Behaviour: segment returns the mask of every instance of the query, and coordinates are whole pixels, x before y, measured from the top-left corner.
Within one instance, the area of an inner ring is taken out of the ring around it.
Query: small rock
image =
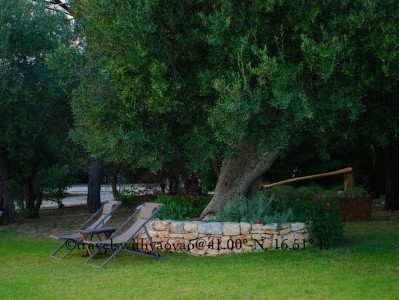
[[[291,223],[291,227],[292,231],[296,231],[304,229],[305,225],[305,223],[299,222],[297,223]]]
[[[207,253],[205,254],[211,256],[215,256],[219,255],[219,250],[211,249],[207,249],[205,253]]]
[[[192,232],[184,234],[184,239],[189,241],[192,240],[197,239],[198,237],[198,232]]]
[[[254,234],[254,233],[257,234],[264,233],[264,229],[262,224],[252,224],[251,233]]]
[[[240,224],[239,222],[240,228],[240,233],[243,234],[250,234],[251,230],[251,225],[252,224],[248,223],[241,222]]]
[[[288,229],[284,229],[279,232],[281,236],[282,235],[285,235],[291,232],[291,228],[286,228]]]
[[[156,221],[152,224],[152,228],[155,230],[160,231],[165,231],[169,229],[169,222],[167,221]]]
[[[198,229],[199,233],[204,234],[222,234],[222,223],[216,222],[211,222],[209,223],[199,223],[198,225]]]
[[[169,238],[175,238],[173,239],[177,238],[182,239],[184,238],[184,234],[182,233],[170,233],[169,236]]]
[[[262,244],[263,250],[270,249],[272,246],[272,240],[270,239],[264,239],[262,242]]]
[[[224,255],[233,253],[232,252],[232,250],[228,249],[225,247],[224,248],[226,249],[223,249],[219,250],[219,255]]]
[[[158,231],[158,237],[162,238],[169,237],[169,231],[165,230],[166,231]]]
[[[294,234],[292,233],[288,233],[290,234],[287,234],[283,236],[282,237],[284,241],[284,243],[288,245],[288,247],[292,248],[294,243]]]
[[[270,224],[265,224],[264,227],[265,230],[277,230],[278,228],[278,223],[268,223]]]
[[[184,222],[171,222],[170,227],[170,229],[171,233],[182,234],[184,233]]]
[[[154,230],[149,229],[148,231],[149,235],[153,238],[153,237],[157,237],[158,236],[158,232]]]
[[[198,227],[197,222],[185,222],[184,225],[184,232],[187,233],[198,232]]]
[[[222,226],[222,230],[224,235],[239,235],[240,233],[240,224],[238,223],[225,222]]]

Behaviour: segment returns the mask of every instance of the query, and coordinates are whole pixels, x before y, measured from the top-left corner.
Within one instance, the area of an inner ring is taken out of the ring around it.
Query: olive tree
[[[211,214],[241,193],[251,195],[258,189],[261,176],[271,168],[276,159],[302,143],[327,144],[330,137],[348,129],[368,107],[367,97],[373,85],[388,81],[385,87],[392,90],[397,59],[397,4],[393,1],[388,5],[375,1],[325,1],[321,2],[273,0],[269,1],[152,1],[117,2],[103,1],[93,3],[77,0],[71,8],[83,28],[87,43],[88,66],[97,68],[94,78],[104,84],[81,85],[74,99],[75,113],[83,131],[88,133],[84,139],[87,149],[111,161],[127,161],[156,171],[178,159],[192,172],[200,170],[215,156],[224,157],[213,198],[200,217]]]

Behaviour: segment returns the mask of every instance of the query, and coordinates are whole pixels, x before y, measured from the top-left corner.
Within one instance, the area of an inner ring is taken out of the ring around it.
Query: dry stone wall
[[[276,223],[268,224],[256,224],[244,223],[222,222],[180,221],[168,221],[159,220],[150,222],[147,228],[152,240],[152,245],[144,232],[136,240],[137,246],[144,251],[154,250],[176,252],[188,252],[195,255],[215,255],[245,252],[273,250],[298,250],[305,249],[309,244],[309,227],[304,223],[285,223],[280,225]]]

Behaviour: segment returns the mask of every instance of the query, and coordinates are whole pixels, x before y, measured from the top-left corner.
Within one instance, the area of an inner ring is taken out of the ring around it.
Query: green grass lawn
[[[117,257],[105,269],[96,269],[83,264],[82,252],[75,251],[68,259],[60,261],[48,257],[58,244],[50,239],[36,239],[24,236],[14,229],[0,229],[0,299],[18,299],[29,298],[52,299],[100,299],[123,298],[127,299],[150,298],[175,299],[183,298],[192,299],[308,299],[399,299],[399,221],[366,222],[350,223],[345,225],[345,237],[341,244],[329,250],[319,250],[315,248],[304,250],[271,251],[262,253],[239,254],[217,257],[195,257],[184,254],[166,254],[162,260],[138,256],[125,253]]]

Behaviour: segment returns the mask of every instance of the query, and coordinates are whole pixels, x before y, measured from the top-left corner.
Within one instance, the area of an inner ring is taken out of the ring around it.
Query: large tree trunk
[[[11,189],[9,183],[8,185],[7,176],[5,162],[2,156],[2,154],[0,151],[0,210],[4,213],[5,217],[10,219],[13,220],[15,219],[15,208],[14,201]]]
[[[242,193],[248,196],[253,196],[259,188],[260,179],[263,173],[270,169],[270,168],[279,155],[277,150],[272,151],[265,157],[259,160],[257,157],[257,149],[252,145],[241,141],[238,146],[239,154],[236,158],[228,160],[223,160],[222,166],[215,190],[214,196],[202,213],[200,217],[202,219],[206,216],[213,216],[219,208],[224,207],[228,201],[235,199],[240,193]]]
[[[161,182],[161,188],[164,194],[168,188],[169,194],[174,195],[184,194],[185,192],[184,188],[185,182],[185,178],[187,178],[187,172],[184,166],[183,156],[180,154],[176,154],[174,158],[171,162],[167,163],[159,173],[159,177]]]
[[[101,200],[100,195],[101,189],[101,185],[103,174],[103,164],[100,158],[92,158],[91,160],[89,173],[88,188],[87,202],[88,210],[91,214],[95,212],[101,207]]]
[[[118,177],[121,172],[121,168],[120,166],[116,164],[117,165],[111,165],[108,171],[104,171],[107,173],[110,173],[111,179],[110,178],[111,184],[113,197],[114,199],[118,199],[119,195],[118,186]]]
[[[111,175],[111,182],[112,192],[114,199],[118,199],[119,193],[117,186],[118,184],[118,177],[119,171],[117,171]]]
[[[399,153],[394,151],[391,147],[384,151],[384,162],[385,184],[385,201],[384,210],[398,210],[399,208],[398,202],[399,190],[399,162],[397,158],[396,158]]]
[[[196,174],[191,174],[186,177],[184,181],[184,191],[185,195],[190,196],[190,197],[195,196],[202,195],[202,189],[198,176],[194,175]]]
[[[33,175],[29,178],[28,183],[28,192],[27,207],[26,216],[29,218],[35,218],[39,217],[39,210],[42,203],[42,192],[39,188],[37,180],[37,171],[33,170],[32,173]]]

